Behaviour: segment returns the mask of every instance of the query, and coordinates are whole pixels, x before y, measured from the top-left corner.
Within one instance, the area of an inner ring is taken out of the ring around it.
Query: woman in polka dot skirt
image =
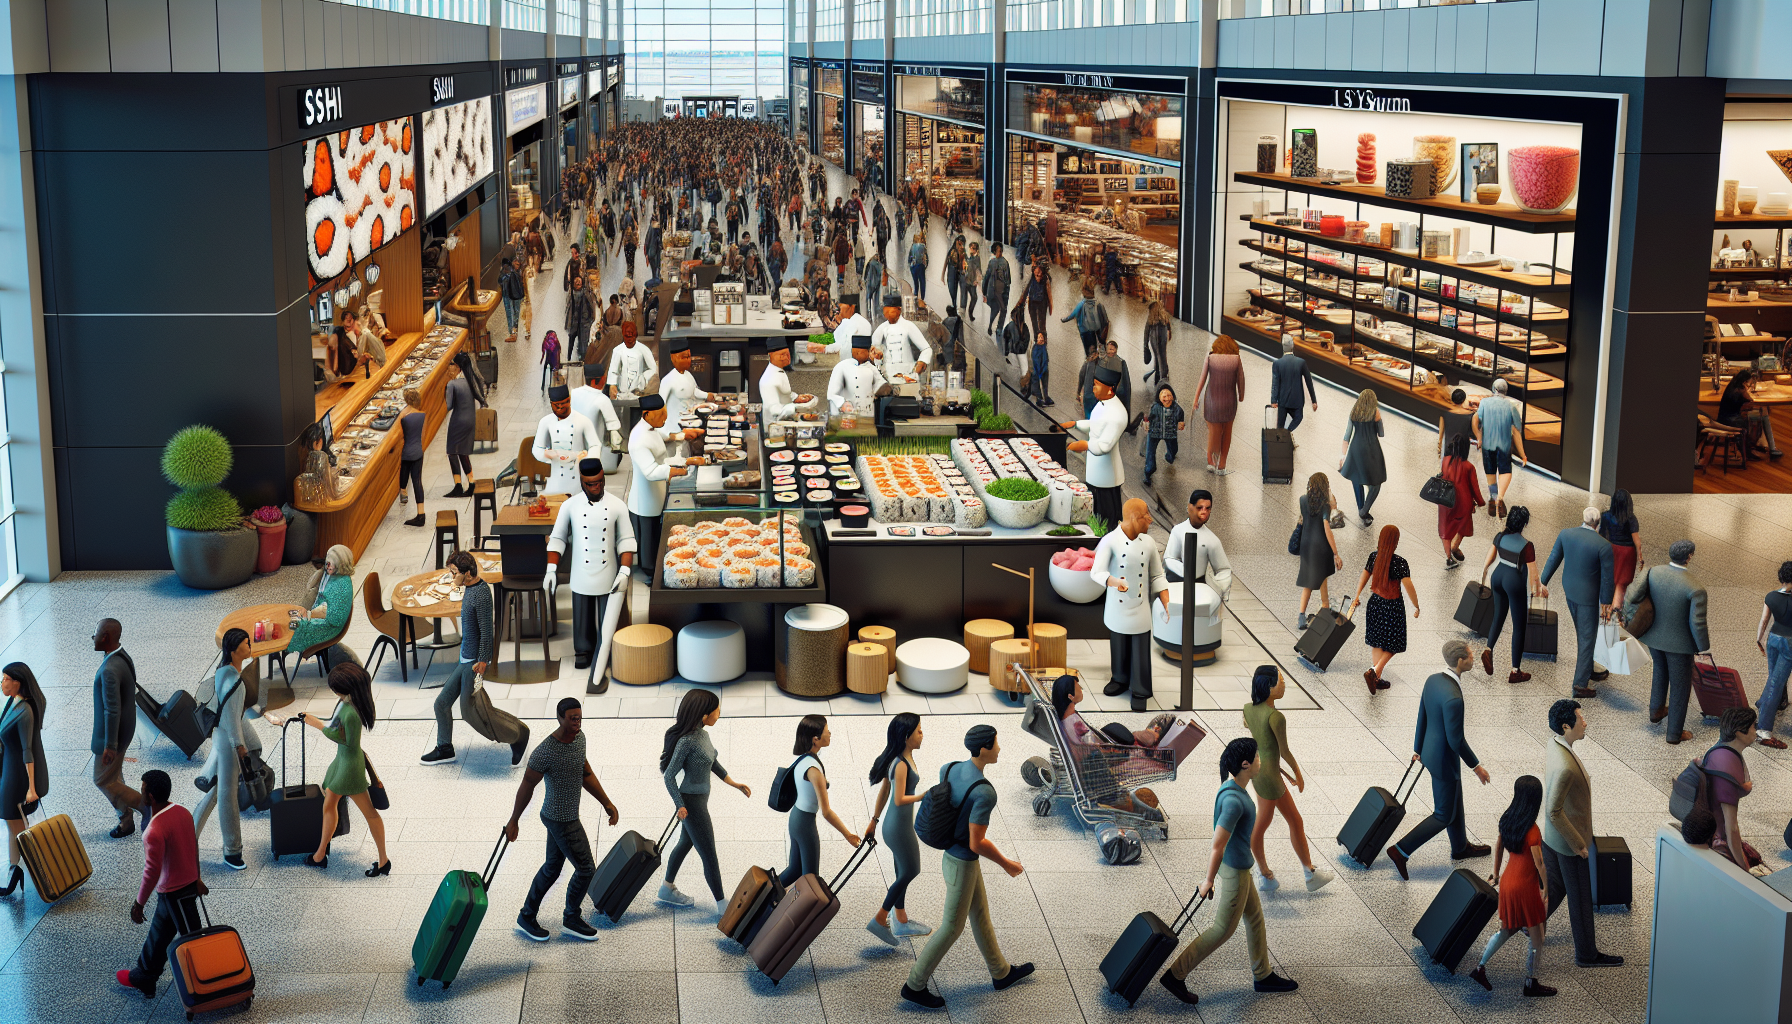
[[[1371,553],[1362,573],[1352,608],[1352,614],[1361,602],[1364,586],[1371,587],[1364,640],[1372,651],[1372,667],[1365,671],[1365,681],[1371,695],[1390,686],[1381,677],[1393,656],[1407,649],[1407,629],[1405,621],[1405,603],[1400,592],[1402,585],[1413,606],[1413,618],[1419,617],[1420,609],[1407,561],[1395,552],[1399,537],[1399,529],[1391,524],[1382,526],[1376,551]]]

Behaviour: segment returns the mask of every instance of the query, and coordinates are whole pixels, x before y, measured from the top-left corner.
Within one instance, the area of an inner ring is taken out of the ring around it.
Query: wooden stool
[[[435,568],[439,570],[444,567],[447,556],[460,549],[458,529],[458,513],[454,510],[442,510],[437,513],[435,525]]]
[[[1067,661],[1067,629],[1062,625],[1035,622],[1032,627],[1031,637],[1038,646],[1037,664],[1064,665]]]
[[[864,626],[858,630],[858,640],[862,643],[872,643],[884,646],[886,653],[887,673],[896,671],[895,651],[897,646],[895,632],[892,628],[883,626]]]
[[[966,622],[963,632],[963,642],[970,654],[969,671],[988,673],[990,669],[990,647],[993,642],[1014,637],[1014,628],[1005,621],[987,618],[979,618]]]
[[[848,646],[846,668],[848,689],[854,693],[881,694],[887,691],[889,674],[887,649],[879,644],[862,642]]]
[[[989,678],[992,688],[998,691],[1014,694],[1024,692],[1024,683],[1011,684],[1007,678],[1006,666],[1011,662],[1019,663],[1024,667],[1028,662],[1032,647],[1031,642],[1020,637],[993,641],[988,652]]]
[[[495,523],[497,512],[494,480],[490,478],[473,480],[473,500],[474,530],[471,547],[475,549],[484,550],[483,513],[489,510]]]
[[[612,637],[612,676],[615,681],[632,685],[652,685],[666,681],[674,675],[675,634],[668,627],[655,624],[636,624],[617,630]]]
[[[496,589],[497,613],[494,655],[507,634],[513,640],[515,661],[521,665],[524,624],[530,614],[538,616],[542,625],[543,662],[553,660],[548,648],[554,617],[554,600],[538,578],[518,576],[502,576]]]

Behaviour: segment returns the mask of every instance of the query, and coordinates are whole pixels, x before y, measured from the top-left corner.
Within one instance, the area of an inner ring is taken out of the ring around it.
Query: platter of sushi
[[[1067,524],[1085,519],[1093,512],[1093,496],[1086,484],[1046,454],[1041,446],[1031,438],[987,438],[975,439],[959,438],[952,441],[952,456],[955,463],[980,496],[986,499],[988,486],[1003,477],[1035,480],[1045,486],[1050,497],[1046,515],[1054,523]]]
[[[871,517],[882,523],[926,523],[949,524],[962,528],[980,528],[986,523],[986,507],[977,491],[947,454],[865,454],[858,457],[855,467],[857,477],[864,487],[864,500],[871,510]]]
[[[672,589],[743,589],[814,586],[816,578],[816,566],[796,515],[781,512],[756,522],[739,516],[671,526],[661,573],[663,586]]]

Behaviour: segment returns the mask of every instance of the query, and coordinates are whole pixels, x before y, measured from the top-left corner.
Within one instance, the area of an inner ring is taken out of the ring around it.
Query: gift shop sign
[[[1370,89],[1333,89],[1331,106],[1338,109],[1409,113],[1413,111],[1411,97],[1380,94]]]

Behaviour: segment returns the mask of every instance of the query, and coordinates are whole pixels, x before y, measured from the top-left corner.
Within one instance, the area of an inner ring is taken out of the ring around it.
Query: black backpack
[[[991,786],[987,779],[981,779],[968,790],[963,801],[955,806],[951,801],[950,771],[959,761],[947,767],[941,781],[933,786],[925,793],[915,816],[915,829],[921,841],[934,848],[944,850],[961,843],[968,845],[968,816],[971,805],[970,796],[980,786]]]
[[[501,277],[500,283],[505,297],[515,300],[522,300],[525,296],[525,292],[521,278],[514,270],[507,270]]]
[[[1004,328],[1005,339],[1006,343],[1005,347],[1007,354],[1016,356],[1025,355],[1028,350],[1026,333],[1017,322],[1011,320]]]
[[[1670,793],[1669,810],[1672,817],[1682,823],[1695,807],[1704,805],[1709,813],[1718,813],[1710,805],[1708,786],[1712,778],[1722,779],[1740,787],[1741,783],[1726,773],[1706,768],[1702,765],[1721,744],[1708,751],[1703,757],[1691,761],[1676,778]]]
[[[799,777],[796,772],[797,765],[806,758],[811,758],[815,755],[806,754],[798,757],[788,767],[777,769],[768,796],[768,804],[772,809],[781,813],[789,812],[797,803],[797,784]],[[822,767],[819,759],[815,757],[816,767]]]

